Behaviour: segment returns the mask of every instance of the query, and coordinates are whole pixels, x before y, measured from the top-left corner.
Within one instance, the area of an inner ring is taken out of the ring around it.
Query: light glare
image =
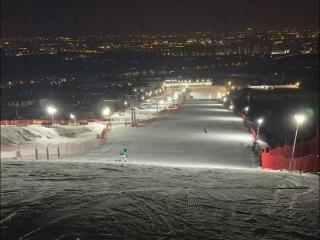
[[[110,108],[106,107],[107,108],[104,108],[102,112],[104,116],[106,116],[110,115],[110,111],[111,113]]]
[[[47,108],[47,112],[52,115],[56,113],[57,109],[55,107],[51,106],[50,106]]]
[[[305,116],[301,114],[296,114],[294,117],[296,122],[298,123],[296,124],[302,124],[305,120]]]

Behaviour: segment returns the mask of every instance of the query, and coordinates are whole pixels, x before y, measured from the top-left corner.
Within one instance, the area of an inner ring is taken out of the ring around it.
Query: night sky
[[[1,29],[2,37],[43,36],[74,36],[94,34],[102,35],[107,34],[154,33],[165,33],[191,31],[201,31],[226,32],[240,30],[246,27],[251,27],[261,30],[276,28],[293,27],[315,29],[319,29],[319,0],[191,0],[84,0],[1,0]]]

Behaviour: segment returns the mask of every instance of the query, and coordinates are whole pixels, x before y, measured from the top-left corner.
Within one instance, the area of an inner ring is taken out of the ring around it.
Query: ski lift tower
[[[136,94],[132,95],[126,95],[125,98],[126,96],[126,101],[130,104],[131,112],[131,126],[137,126],[136,109],[137,99],[138,101],[138,95]]]

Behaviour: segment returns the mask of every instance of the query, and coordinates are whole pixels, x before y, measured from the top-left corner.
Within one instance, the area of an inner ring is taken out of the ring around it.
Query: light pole
[[[71,113],[70,115],[70,119],[75,123],[75,115]]]
[[[159,100],[157,98],[156,103],[156,108],[158,114],[159,111]]]
[[[105,107],[102,111],[102,113],[105,118],[110,115],[111,111],[109,107]]]
[[[55,107],[51,106],[50,105],[47,109],[47,112],[51,115],[52,123],[53,125],[54,123],[54,114],[56,113],[57,109]]]
[[[244,109],[246,114],[246,116],[249,110],[249,106],[246,106]]]
[[[258,124],[258,125],[256,137],[256,142],[259,134],[260,126],[263,122],[263,118],[260,118],[257,120]]]
[[[173,106],[175,104],[175,100],[179,99],[178,98],[178,92],[174,92],[173,99]]]
[[[299,125],[303,123],[305,120],[305,116],[301,114],[297,114],[293,116],[295,117],[294,118],[297,124],[295,135],[294,142],[293,146],[291,159],[290,164],[290,171],[291,169],[292,162],[294,155],[295,149],[297,136],[299,128]]]

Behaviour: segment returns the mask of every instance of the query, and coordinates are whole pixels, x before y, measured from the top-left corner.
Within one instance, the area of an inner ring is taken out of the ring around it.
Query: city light
[[[244,109],[246,113],[246,115],[249,110],[249,106],[246,106]]]
[[[230,80],[228,83],[229,87],[232,83]]]
[[[231,104],[229,107],[230,110],[233,110],[234,108],[233,104],[232,106]]]
[[[144,100],[145,99],[144,96],[141,96],[141,100]]]
[[[124,101],[124,105],[127,106],[128,102],[127,104],[127,101]]]

